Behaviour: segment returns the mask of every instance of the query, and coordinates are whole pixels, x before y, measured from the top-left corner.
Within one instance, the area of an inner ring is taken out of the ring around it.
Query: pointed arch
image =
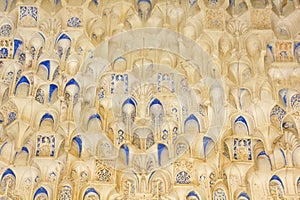
[[[189,200],[189,198],[193,197],[194,198],[197,200],[201,200],[198,194],[194,191],[191,191],[187,194],[186,199]]]
[[[13,58],[15,58],[18,48],[23,45],[23,41],[19,39],[14,39],[14,49]]]
[[[93,188],[88,188],[84,193],[83,198],[84,200],[86,196],[87,197],[89,194],[93,194],[97,196],[98,198],[98,200],[100,200],[100,196],[98,192]]]
[[[234,122],[234,126],[238,125],[240,123],[244,126],[245,126],[247,134],[245,135],[249,135],[249,127],[247,122],[245,118],[241,115],[242,116],[237,117],[235,121]]]
[[[22,151],[26,152],[24,153],[29,153],[29,151],[27,147],[23,146],[21,150]]]
[[[184,126],[186,131],[186,126],[188,122],[190,122],[194,121],[196,123],[198,132],[200,132],[200,123],[197,117],[193,114],[191,114],[184,122]]]
[[[13,179],[16,179],[16,176],[12,169],[8,168],[9,169],[6,169],[4,173],[3,173],[1,177],[1,182],[6,176],[10,175],[15,178]]]
[[[240,200],[240,198],[244,198],[245,199],[250,200],[250,199],[249,195],[245,192],[242,192],[238,195],[237,199]]]
[[[65,90],[66,88],[67,87],[71,85],[74,85],[78,87],[80,90],[80,86],[77,81],[73,78],[71,79],[66,83]]]
[[[246,108],[246,104],[247,105],[249,106],[249,102],[247,102],[252,100],[252,99],[250,90],[247,88],[240,88],[239,91],[239,103],[240,109],[242,109]]]
[[[276,182],[280,183],[280,185],[284,191],[284,185],[282,181],[277,175],[273,175],[270,180],[269,183],[271,184],[272,181],[278,181]]]
[[[21,151],[17,152],[16,153],[14,159],[14,165],[18,166],[19,165],[23,165],[28,163],[29,159],[29,151],[27,147],[25,146],[24,145],[21,149]]]
[[[163,110],[163,105],[159,99],[155,98],[153,99],[149,102],[149,110],[150,112],[148,113],[153,113],[157,118],[159,115],[163,115],[164,109]]]
[[[154,170],[150,175],[148,179],[148,183],[150,191],[154,194],[160,195],[163,194],[163,195],[168,193],[170,190],[170,184],[172,180],[171,179],[169,172],[168,172],[164,170]]]
[[[124,144],[120,147],[120,151],[119,154],[124,153],[125,157],[126,165],[130,164],[129,163],[129,153],[130,151],[127,145],[125,144]]]
[[[127,99],[126,99],[122,105],[123,108],[126,104],[129,104],[135,107],[137,106],[137,104],[136,100],[132,97],[131,97]]]
[[[273,169],[272,164],[270,158],[268,154],[266,154],[266,153],[264,150],[262,151],[257,155],[256,160],[258,160],[260,158],[267,158],[269,166],[270,166],[270,170],[272,170]]]
[[[152,98],[149,103],[149,108],[148,106],[149,112],[149,114],[151,118],[151,121],[154,127],[158,128],[159,127],[162,125],[164,114],[164,110],[163,105],[159,99],[155,98],[154,99]]]
[[[46,41],[45,37],[42,32],[38,32],[38,35],[42,38],[43,42],[47,42]]]
[[[165,144],[159,143],[158,146],[158,161],[159,165],[162,165],[163,158],[165,158],[165,153],[167,153],[167,159],[168,157],[168,148]]]
[[[46,80],[49,80],[50,74],[50,60],[44,60],[46,61],[41,61],[43,62],[39,63],[39,65],[37,73],[41,76],[45,75],[43,74],[43,70],[41,69],[45,69],[46,71],[46,77],[42,77],[42,78],[46,78]]]
[[[56,91],[57,93],[58,89],[58,86],[55,84],[50,84],[49,89],[48,101],[49,103],[53,100],[56,100],[52,98]]]
[[[213,142],[212,138],[205,136],[203,138],[203,143],[204,157],[206,158],[209,152],[208,151],[208,150],[212,150],[212,149],[214,146],[214,140]]]
[[[71,103],[74,105],[78,102],[78,100],[80,92],[80,86],[77,81],[73,78],[67,82],[65,87],[64,90],[64,96],[66,101],[68,105]]]
[[[284,88],[279,91],[279,96],[280,96],[284,106],[287,107],[288,102],[287,99],[287,95],[288,89],[286,88]]]
[[[44,195],[43,194],[48,198],[49,198],[48,193],[48,191],[43,187],[39,187],[41,188],[38,188],[34,194],[34,200],[38,198],[37,197],[40,195]]]
[[[40,120],[39,127],[41,127],[42,123],[46,120],[51,120],[54,125],[54,117],[49,113],[45,113]]]
[[[17,90],[18,90],[20,85],[24,84],[26,85],[28,89],[27,90],[27,95],[29,95],[30,89],[30,85],[31,85],[29,80],[26,76],[22,76],[17,83],[15,89],[15,95],[17,94]]]
[[[97,119],[98,120],[101,122],[102,121],[101,116],[97,113],[95,114],[93,114],[89,117],[88,122],[89,125],[89,122],[93,120],[93,119]]]
[[[72,140],[77,146],[77,149],[78,157],[81,157],[83,146],[82,140],[80,136],[81,135],[79,135],[75,136]]]
[[[285,194],[285,190],[284,185],[282,181],[277,175],[273,175],[269,182],[269,191],[272,195],[276,195],[276,197],[280,198],[278,199],[282,199],[284,194]]]
[[[149,106],[150,108],[155,105],[159,105],[159,106],[163,107],[163,106],[160,100],[156,98],[155,99],[151,101]]]
[[[118,56],[115,60],[114,58],[113,65],[113,70],[116,71],[125,71],[126,69],[127,62],[126,58],[125,58],[121,56],[119,58]]]
[[[32,60],[36,60],[35,61],[39,60],[40,57],[43,49],[43,47],[45,43],[45,38],[42,33],[38,32],[34,32],[32,36],[29,43],[30,52]],[[43,68],[39,68],[38,71],[41,69]]]
[[[101,129],[102,121],[101,116],[97,113],[95,114],[90,115],[87,122],[86,127],[88,131],[99,131]]]
[[[57,37],[56,44],[60,41],[65,39],[66,40],[72,41],[70,36],[68,34],[64,33],[59,33],[61,34]]]
[[[127,99],[123,102],[122,107],[123,114],[124,112],[125,114],[130,116],[133,112],[135,115],[136,111],[136,108],[137,104],[136,100],[132,97],[131,97]]]

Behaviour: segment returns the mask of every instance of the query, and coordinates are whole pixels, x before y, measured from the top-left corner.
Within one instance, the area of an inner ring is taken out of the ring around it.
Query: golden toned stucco
[[[206,200],[296,200],[300,199],[300,85],[300,0],[85,0],[2,0],[0,7],[0,199],[32,200],[126,200]]]

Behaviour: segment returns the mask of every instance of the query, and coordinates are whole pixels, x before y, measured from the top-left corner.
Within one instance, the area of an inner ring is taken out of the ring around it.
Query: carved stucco
[[[300,21],[299,0],[165,0],[132,0],[128,1],[68,0],[7,0],[0,3],[0,176],[0,199],[58,199],[62,200],[75,199],[136,199],[237,200],[300,199],[300,148],[299,144],[300,106]]]

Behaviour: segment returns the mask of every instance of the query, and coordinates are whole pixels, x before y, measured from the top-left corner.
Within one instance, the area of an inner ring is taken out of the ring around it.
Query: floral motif
[[[37,139],[37,143],[36,156],[48,156],[53,157],[55,152],[55,137],[54,135],[46,136],[38,135]]]
[[[176,183],[179,184],[190,184],[191,182],[191,177],[187,172],[183,171],[179,172],[176,176]]]
[[[71,200],[72,198],[72,188],[69,186],[63,186],[60,191],[59,196],[59,198],[57,199],[62,200]]]
[[[97,160],[96,163],[96,176],[97,180],[101,182],[102,183],[112,183],[112,178],[113,178],[112,176],[113,174],[110,166],[108,166],[112,164],[108,163],[104,162],[106,161]]]
[[[7,58],[8,58],[8,49],[6,48],[1,48],[0,51],[0,59]]]
[[[44,99],[45,93],[44,95],[44,90],[43,90],[39,88],[37,91],[36,95],[35,100],[42,104],[44,104]]]
[[[296,94],[292,96],[291,100],[291,104],[293,109],[298,109],[300,106],[300,94]]]
[[[81,26],[81,20],[77,17],[72,17],[68,20],[67,25],[69,27],[76,27],[77,28]]]
[[[7,24],[3,25],[2,25],[0,29],[0,36],[7,37],[9,37],[11,34],[12,29],[11,25]]]
[[[24,25],[27,26],[35,26],[37,21],[38,21],[38,8],[34,6],[20,6],[19,15],[19,23]],[[32,23],[28,20],[26,21],[25,17],[31,17],[33,19],[34,23],[35,24],[30,24]]]
[[[234,159],[237,160],[244,161],[248,160],[252,160],[251,145],[251,139],[242,139],[234,138],[234,150],[233,155],[234,153]]]
[[[215,190],[214,195],[214,200],[227,200],[227,197],[225,191],[221,188],[219,188]]]
[[[273,116],[276,117],[279,122],[281,122],[285,115],[286,115],[286,111],[279,106],[277,104],[272,110],[270,114],[271,119]]]

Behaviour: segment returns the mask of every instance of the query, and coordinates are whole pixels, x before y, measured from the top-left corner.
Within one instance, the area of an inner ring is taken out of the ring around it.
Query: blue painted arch
[[[40,121],[39,126],[42,126],[40,125],[44,122],[43,121],[48,119],[52,121],[54,124],[54,117],[49,113],[45,113],[42,117]]]
[[[53,101],[52,100],[52,97],[54,92],[57,91],[58,87],[56,84],[50,84],[49,89],[48,103],[49,102]]]
[[[26,76],[22,76],[17,83],[15,89],[15,95],[18,88],[21,84],[25,84],[30,86],[30,82]]]
[[[73,78],[72,79],[68,81],[65,87],[65,88],[71,85],[75,85],[76,86],[80,89],[80,87],[77,81]]]
[[[250,199],[249,195],[245,192],[243,192],[239,194],[238,199],[242,197],[246,198],[247,200],[251,200]]]
[[[81,157],[82,150],[83,146],[81,137],[78,135],[76,136],[71,140],[77,144],[78,156]]]
[[[166,145],[159,143],[158,146],[158,161],[160,166],[161,164],[161,156],[163,152],[163,151],[167,150],[168,152],[168,147]]]
[[[39,65],[39,67],[44,67],[47,71],[47,80],[49,80],[50,72],[50,60],[44,60],[46,61],[42,61]]]
[[[85,192],[83,198],[84,199],[88,194],[92,193],[96,194],[99,199],[100,199],[100,196],[97,191],[93,188],[88,188]]]
[[[198,118],[193,114],[192,114],[187,118],[186,119],[184,122],[184,126],[185,125],[190,121],[195,121],[197,124],[198,132],[200,132],[200,124]]]
[[[71,43],[71,38],[65,33],[61,33],[57,38],[56,43],[57,43],[61,40],[66,39],[64,40],[69,40]]]
[[[282,181],[277,175],[273,175],[271,179],[270,178],[270,182],[273,181],[278,181],[282,187],[283,191],[284,190],[284,186]]]
[[[15,179],[16,177],[16,176],[12,169],[9,168],[7,169],[6,170],[2,175],[1,180],[2,181],[5,176],[10,175],[12,175]]]
[[[45,194],[48,198],[48,193],[46,189],[43,187],[39,187],[41,188],[38,188],[34,195],[34,200],[38,195],[43,194]]]
[[[199,195],[194,191],[190,191],[186,197],[188,198],[189,197],[194,197],[198,200],[200,200]]]
[[[129,149],[127,145],[125,144],[123,144],[120,148],[120,150],[123,150],[125,154],[126,158],[126,165],[130,164],[129,163]]]

